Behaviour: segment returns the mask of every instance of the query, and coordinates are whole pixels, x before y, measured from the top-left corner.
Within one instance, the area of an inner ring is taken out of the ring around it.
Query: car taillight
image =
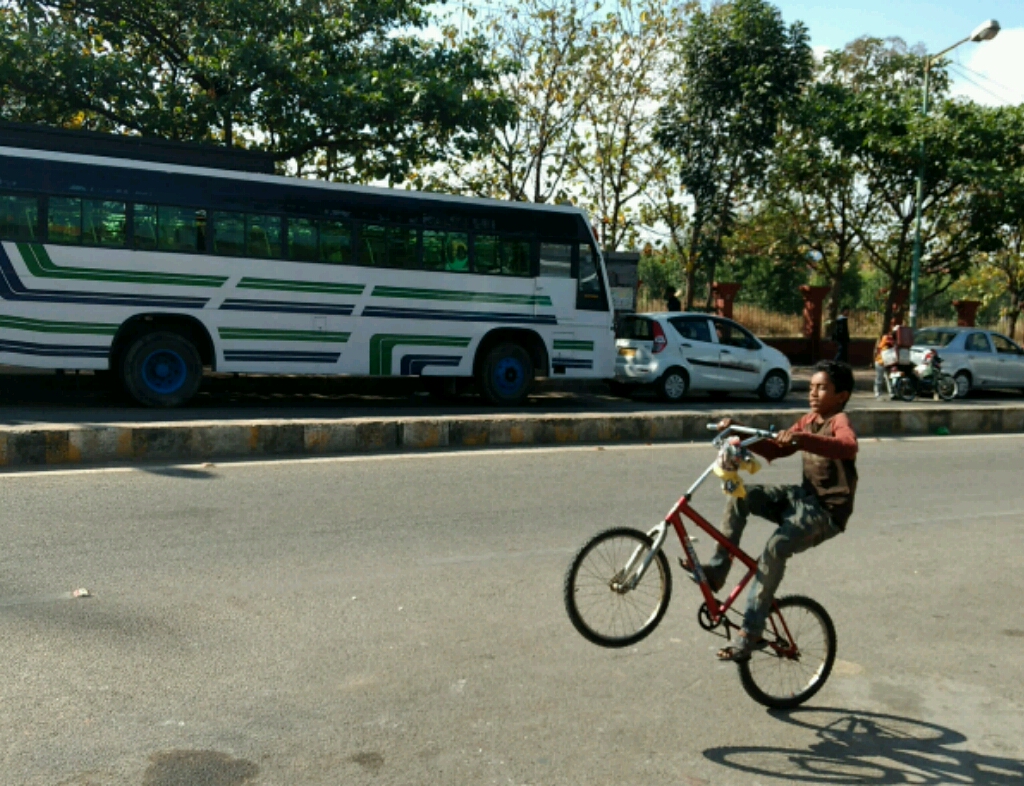
[[[665,349],[667,345],[667,340],[663,330],[658,322],[652,320],[653,332],[653,347],[652,352],[655,354],[659,353]]]

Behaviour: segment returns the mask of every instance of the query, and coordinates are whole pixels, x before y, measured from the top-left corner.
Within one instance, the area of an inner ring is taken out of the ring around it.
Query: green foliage
[[[686,307],[694,303],[695,263],[698,259],[710,280],[714,279],[716,266],[723,254],[723,239],[730,234],[736,211],[735,201],[740,190],[754,187],[763,180],[780,121],[812,74],[812,60],[806,31],[801,23],[786,27],[778,9],[763,0],[736,0],[704,10],[697,8],[679,45],[685,80],[678,92],[661,108],[657,141],[679,157],[680,181],[692,203]]]
[[[0,22],[0,85],[0,116],[10,119],[192,141],[210,141],[266,147],[282,162],[292,160],[299,171],[320,165],[320,175],[401,181],[413,165],[472,148],[479,134],[511,116],[511,106],[492,91],[497,69],[484,64],[484,43],[480,39],[432,42],[417,34],[430,20],[422,0],[40,0],[7,0]]]
[[[638,278],[650,298],[661,299],[666,288],[670,286],[678,290],[683,280],[683,272],[679,255],[663,251],[641,255],[638,268]]]

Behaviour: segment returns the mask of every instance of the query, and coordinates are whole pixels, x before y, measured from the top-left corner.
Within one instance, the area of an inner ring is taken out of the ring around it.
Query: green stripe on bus
[[[553,345],[553,349],[558,350],[573,351],[592,352],[594,348],[594,342],[589,341],[554,340]]]
[[[274,330],[270,329],[226,328],[218,328],[219,338],[229,341],[241,340],[258,341],[284,341],[307,342],[336,343],[346,343],[349,339],[351,334],[347,332],[337,332],[306,330]]]
[[[203,287],[221,287],[227,280],[227,276],[197,275],[142,271],[124,271],[90,268],[60,267],[53,263],[43,246],[37,244],[19,243],[18,248],[30,273],[37,278],[53,278],[143,284],[158,284],[176,286]]]
[[[116,335],[119,326],[115,324],[69,322],[40,320],[16,317],[0,316],[0,328],[19,330],[33,332],[91,335]]]
[[[377,286],[373,288],[372,297],[469,302],[485,302],[505,304],[551,306],[552,302],[549,296],[540,296],[446,290],[385,286]]]
[[[434,336],[424,335],[389,334],[376,334],[370,340],[370,375],[377,376],[390,376],[392,372],[392,359],[394,347],[401,346],[457,347],[462,348],[468,347],[471,337]]]
[[[271,279],[252,277],[243,277],[237,286],[242,289],[301,292],[311,292],[327,294],[361,295],[366,285],[347,284]]]

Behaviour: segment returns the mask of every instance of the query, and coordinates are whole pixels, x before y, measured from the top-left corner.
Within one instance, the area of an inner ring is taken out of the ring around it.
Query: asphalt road
[[[860,496],[847,533],[792,561],[782,590],[814,596],[830,610],[839,634],[838,662],[830,681],[805,709],[775,715],[750,702],[730,665],[713,662],[718,640],[696,626],[697,593],[678,571],[668,615],[650,638],[626,650],[605,650],[585,642],[572,628],[562,607],[561,582],[571,555],[589,536],[612,525],[652,526],[713,454],[704,446],[551,449],[207,466],[0,474],[0,633],[5,677],[0,684],[0,783],[24,786],[313,786],[511,784],[689,786],[741,784],[1019,784],[1024,782],[1024,622],[1020,602],[1024,507],[1019,491],[1024,436],[864,441],[860,459]],[[792,459],[763,470],[764,481],[795,480],[800,466]],[[715,516],[723,496],[710,484],[698,494],[695,506]],[[767,537],[767,525],[752,522],[746,543],[756,551]],[[74,589],[87,587],[93,597],[71,598]]]
[[[91,375],[0,373],[0,425],[51,423],[156,422],[205,420],[322,419],[493,414],[557,415],[584,412],[612,413],[719,410],[723,408],[792,410],[806,408],[806,382],[810,372],[802,369],[803,377],[794,378],[795,386],[803,382],[803,389],[791,393],[786,400],[773,405],[762,401],[754,394],[694,393],[675,406],[661,403],[648,391],[632,399],[614,397],[600,381],[542,380],[531,397],[522,407],[498,410],[471,392],[448,402],[439,402],[424,392],[417,378],[392,379],[309,377],[253,377],[207,376],[197,397],[185,407],[172,410],[154,410],[134,406],[104,382]],[[997,407],[1024,401],[1018,391],[982,391],[956,403],[965,405]],[[908,403],[877,399],[863,388],[855,393],[852,407],[928,407],[936,405],[930,398]],[[867,373],[861,370],[859,384],[870,385]]]

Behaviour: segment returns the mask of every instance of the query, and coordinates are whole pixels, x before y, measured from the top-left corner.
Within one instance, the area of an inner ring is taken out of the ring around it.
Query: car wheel
[[[953,377],[956,384],[956,394],[957,398],[965,398],[970,391],[972,386],[972,380],[970,374],[966,372],[959,372]]]
[[[787,376],[783,371],[777,370],[772,370],[765,377],[758,392],[760,397],[764,400],[768,401],[777,402],[784,400],[789,388],[789,381]]]
[[[665,402],[674,403],[680,401],[686,394],[689,387],[689,383],[687,375],[684,370],[677,368],[671,368],[661,377],[657,384],[657,391],[660,399]]]

